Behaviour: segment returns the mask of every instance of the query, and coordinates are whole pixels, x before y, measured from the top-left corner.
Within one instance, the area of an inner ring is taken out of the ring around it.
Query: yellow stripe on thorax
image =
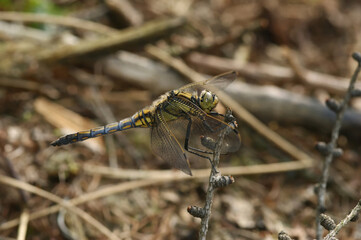
[[[193,115],[200,115],[204,114],[203,112],[202,110],[201,112],[199,107],[194,107],[192,100],[192,97],[194,97],[196,101],[197,100],[197,96],[193,96],[193,94],[188,92],[179,92],[177,95],[180,99],[184,98],[184,101],[178,101],[179,105],[182,109],[184,111],[189,113]]]

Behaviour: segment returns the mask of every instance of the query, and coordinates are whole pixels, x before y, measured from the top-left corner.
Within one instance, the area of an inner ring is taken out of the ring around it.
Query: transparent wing
[[[222,144],[221,153],[226,154],[232,152],[236,152],[240,147],[241,143],[241,139],[237,129],[233,126],[223,121],[224,117],[220,116],[216,116],[206,115],[202,121],[200,118],[194,117],[192,119],[192,130],[191,134],[199,136],[209,137],[215,141],[217,141],[219,137],[220,132],[224,130],[225,128],[229,128],[230,131],[225,136]],[[195,144],[197,146],[201,146],[200,137]],[[202,145],[200,148],[203,150],[207,149]]]
[[[224,117],[220,115],[213,116],[205,112],[198,106],[192,102],[188,102],[188,107],[177,103],[176,101],[169,101],[169,104],[174,105],[174,107],[178,107],[179,109],[183,110],[184,116],[180,119],[173,121],[169,122],[168,125],[169,129],[174,133],[184,146],[184,141],[186,140],[187,128],[189,121],[191,122],[191,127],[189,135],[189,146],[199,149],[203,151],[210,151],[201,144],[200,136],[211,137],[214,141],[217,141],[220,131],[226,128],[230,128],[231,131],[224,137],[221,153],[224,154],[231,152],[235,152],[239,149],[241,141],[239,133],[235,127],[228,123],[224,122]],[[193,108],[198,114],[194,115],[188,113],[187,108],[189,107]]]
[[[174,134],[168,127],[167,123],[164,119],[161,111],[157,110],[155,114],[155,125],[152,129],[151,136],[151,145],[154,152],[164,160],[170,163],[171,166],[184,172],[189,175],[192,175],[188,160],[182,145],[176,138]]]
[[[192,124],[189,139],[189,146],[200,150],[204,152],[209,152],[211,151],[201,144],[201,137],[210,137],[213,141],[217,141],[219,137],[220,132],[226,128],[230,128],[230,130],[224,138],[221,150],[221,154],[226,154],[231,152],[235,152],[239,149],[241,141],[240,140],[240,136],[237,130],[223,121],[212,116],[207,115],[202,121],[199,117],[192,116],[191,119]]]
[[[202,81],[188,84],[178,89],[180,91],[188,92],[198,88],[203,88],[207,85],[213,86],[219,88],[217,89],[222,89],[226,87],[231,83],[237,78],[237,72],[235,71],[231,71],[229,72],[223,73],[212,78]]]

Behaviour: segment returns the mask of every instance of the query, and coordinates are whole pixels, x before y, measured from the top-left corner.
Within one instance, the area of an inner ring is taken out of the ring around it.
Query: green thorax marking
[[[204,113],[200,110],[198,103],[198,95],[187,92],[181,92],[176,90],[171,92],[170,92],[168,96],[167,101],[164,102],[162,106],[163,108],[163,115],[166,121],[174,120],[180,117],[184,116],[184,113],[187,113],[191,115],[200,115]]]

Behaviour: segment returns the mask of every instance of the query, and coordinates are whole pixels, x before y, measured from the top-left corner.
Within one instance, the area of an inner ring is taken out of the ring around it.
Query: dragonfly
[[[239,149],[241,140],[240,135],[237,130],[237,124],[235,121],[230,123],[226,122],[224,115],[214,111],[219,102],[217,95],[207,89],[207,86],[222,88],[227,86],[237,78],[237,71],[233,71],[224,73],[203,81],[188,84],[176,90],[170,91],[162,95],[149,106],[144,108],[133,115],[120,121],[91,129],[70,134],[61,137],[51,143],[54,146],[60,146],[72,143],[83,141],[87,139],[102,136],[108,134],[133,128],[151,128],[151,146],[154,153],[166,161],[173,167],[189,175],[192,175],[189,162],[190,155],[209,159],[213,167],[212,161],[209,156],[212,152],[201,144],[201,137],[208,137],[212,139],[217,139],[221,130],[226,128],[231,129],[224,138],[221,150],[221,154],[226,154],[231,152],[235,152]]]

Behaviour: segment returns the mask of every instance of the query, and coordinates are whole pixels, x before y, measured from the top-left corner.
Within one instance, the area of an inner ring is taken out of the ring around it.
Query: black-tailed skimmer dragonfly
[[[217,139],[220,130],[230,126],[231,130],[224,138],[221,153],[224,154],[237,151],[240,146],[240,136],[236,128],[236,124],[227,124],[223,115],[213,111],[219,101],[217,96],[204,88],[205,84],[218,87],[225,87],[238,77],[235,71],[225,73],[204,81],[189,84],[176,90],[169,91],[161,96],[149,106],[137,112],[132,116],[123,120],[103,126],[63,136],[51,143],[54,147],[77,142],[115,132],[133,128],[151,128],[151,145],[154,153],[170,163],[170,165],[190,175],[192,175],[187,154],[190,153],[210,160],[209,155],[211,152],[201,145],[200,135]]]

